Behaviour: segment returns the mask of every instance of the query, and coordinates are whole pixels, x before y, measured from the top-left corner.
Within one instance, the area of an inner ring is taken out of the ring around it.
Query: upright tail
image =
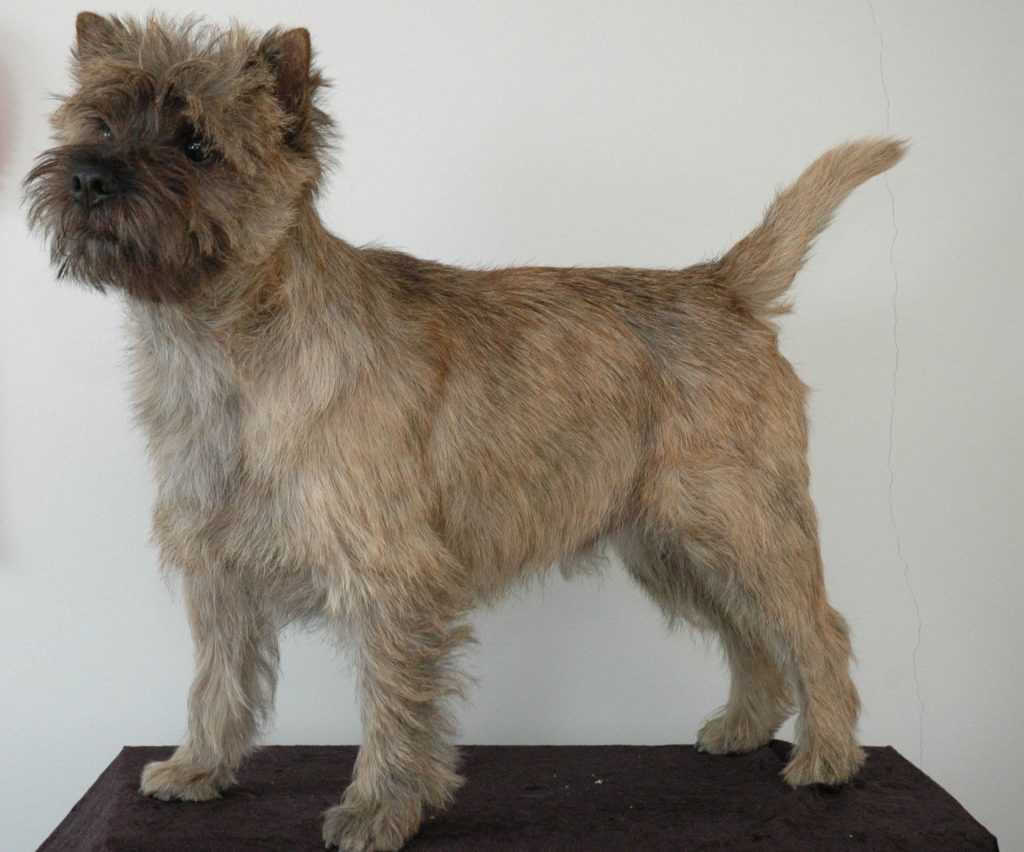
[[[849,193],[866,180],[889,169],[903,157],[907,147],[903,141],[888,138],[855,141],[831,149],[811,164],[793,184],[779,193],[768,209],[761,224],[731,248],[719,261],[720,270],[737,297],[755,316],[765,318],[787,312],[788,306],[781,298],[803,265],[812,241],[829,223],[833,214]]]

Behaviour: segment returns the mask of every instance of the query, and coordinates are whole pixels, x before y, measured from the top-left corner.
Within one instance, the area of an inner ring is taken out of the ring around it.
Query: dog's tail
[[[901,140],[884,138],[854,141],[829,150],[808,167],[792,185],[781,191],[767,210],[761,224],[729,250],[718,262],[720,271],[739,300],[755,317],[766,318],[784,313],[790,308],[782,297],[803,265],[813,240],[828,224],[839,205],[861,183],[895,165],[904,155],[907,145]]]

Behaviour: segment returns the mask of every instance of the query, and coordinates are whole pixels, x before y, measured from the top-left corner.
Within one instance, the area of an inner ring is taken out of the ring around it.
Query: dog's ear
[[[82,12],[77,15],[76,24],[77,41],[76,55],[80,60],[102,52],[114,39],[118,29],[113,21],[91,12]]]
[[[295,28],[282,33],[270,33],[260,47],[274,72],[276,80],[276,97],[292,121],[285,142],[292,143],[299,139],[307,127],[310,119],[310,77],[311,45],[309,33],[305,28]]]

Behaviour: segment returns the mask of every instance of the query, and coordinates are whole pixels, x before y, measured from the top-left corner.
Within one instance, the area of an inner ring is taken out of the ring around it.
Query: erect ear
[[[282,107],[294,120],[286,141],[291,141],[300,135],[307,125],[310,108],[310,74],[311,46],[309,32],[304,28],[294,28],[265,41],[262,48],[276,76],[276,95]]]
[[[113,40],[117,31],[115,24],[110,20],[91,12],[80,12],[76,20],[77,46],[76,53],[79,58],[83,58],[102,52]]]

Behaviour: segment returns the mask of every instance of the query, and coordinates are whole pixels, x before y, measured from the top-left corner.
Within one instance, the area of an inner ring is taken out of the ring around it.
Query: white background
[[[795,284],[796,313],[783,321],[783,349],[812,388],[812,470],[831,596],[853,625],[865,744],[892,744],[958,798],[1009,849],[1024,848],[1019,800],[1022,777],[1022,540],[1021,365],[1024,84],[1024,6],[1017,0],[998,2],[684,2],[387,2],[235,3],[210,0],[202,9],[215,19],[308,26],[334,88],[328,102],[345,133],[341,165],[322,204],[329,225],[353,242],[378,241],[445,261],[477,265],[524,263],[682,266],[722,251],[753,225],[773,192],[826,148],[847,138],[890,130],[914,142],[906,163],[864,187],[846,204]],[[181,736],[191,665],[190,641],[179,604],[159,576],[148,533],[152,488],[140,434],[131,424],[117,300],[55,283],[43,247],[25,232],[18,183],[47,141],[48,92],[65,91],[76,3],[40,1],[7,5],[0,23],[0,221],[3,234],[0,363],[0,848],[25,851],[38,845],[124,744],[172,744]],[[480,683],[462,714],[466,743],[688,743],[728,687],[718,656],[684,633],[667,635],[656,612],[615,565],[601,577],[535,587],[476,619],[481,642],[470,663]],[[340,655],[318,636],[294,635],[285,640],[278,712],[270,743],[353,743],[360,735],[350,673]]]

